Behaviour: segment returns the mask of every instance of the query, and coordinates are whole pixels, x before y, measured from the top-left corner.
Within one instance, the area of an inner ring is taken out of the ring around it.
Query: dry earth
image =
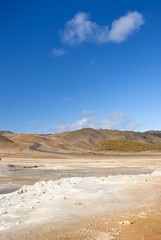
[[[129,153],[121,152],[93,153],[88,150],[97,145],[100,139],[124,139],[130,141],[135,141],[152,145],[161,144],[161,131],[154,132],[152,131],[144,133],[126,132],[103,130],[83,129],[82,130],[52,135],[20,134],[14,134],[10,132],[0,132],[0,157],[2,158],[0,164],[0,191],[20,189],[12,193],[6,194],[0,194],[0,240],[7,240],[74,240],[78,239],[83,240],[108,240],[112,239],[123,240],[156,240],[161,239],[161,232],[160,228],[161,220],[161,152],[147,152]]]
[[[56,240],[75,239],[97,240],[116,239],[124,240],[143,239],[161,239],[160,225],[161,221],[161,209],[160,205],[161,195],[161,162],[159,156],[153,157],[138,157],[138,159],[134,157],[112,157],[99,159],[95,158],[82,158],[75,159],[74,157],[70,159],[41,159],[3,158],[2,163],[6,164],[13,163],[30,166],[37,164],[39,167],[33,170],[38,172],[40,167],[49,169],[53,168],[57,171],[63,171],[65,169],[71,172],[80,170],[84,172],[90,169],[94,173],[93,177],[88,177],[88,173],[84,178],[80,177],[60,179],[56,181],[42,182],[37,182],[35,185],[25,186],[16,192],[4,195],[0,195],[1,217],[1,239],[24,240],[22,239],[35,240],[37,239],[42,240],[52,239]],[[107,177],[95,177],[95,169],[102,173],[107,170],[111,169],[111,174],[117,167],[127,167],[126,171],[134,167],[139,169],[146,168],[150,169],[153,173],[128,175],[128,171],[125,175],[118,175],[118,171],[110,177],[109,171]]]

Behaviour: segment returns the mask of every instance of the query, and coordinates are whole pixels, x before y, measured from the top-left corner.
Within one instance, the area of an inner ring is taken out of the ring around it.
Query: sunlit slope
[[[65,153],[72,152],[82,153],[97,152],[123,152],[156,151],[161,151],[161,131],[150,131],[142,133],[141,132],[127,131],[110,130],[102,129],[97,129],[86,128],[78,130],[54,134],[16,134],[8,132],[0,132],[1,141],[0,144],[0,149],[1,151],[5,150],[9,151],[15,149],[22,151],[27,149],[30,151],[35,151],[51,153],[61,152]],[[9,136],[7,137],[3,136]]]
[[[5,137],[0,135],[0,153],[5,153],[3,152],[7,153],[5,152],[14,153],[18,151],[20,151],[18,150],[22,148],[19,146],[19,145]]]

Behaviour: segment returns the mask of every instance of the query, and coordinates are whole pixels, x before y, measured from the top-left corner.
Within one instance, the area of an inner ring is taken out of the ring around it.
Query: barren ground
[[[30,185],[26,187],[22,187],[23,191],[18,191],[0,196],[1,224],[1,239],[24,240],[22,239],[35,240],[62,240],[69,239],[104,240],[113,239],[128,240],[147,239],[145,240],[161,239],[161,232],[160,228],[161,220],[161,155],[147,155],[141,156],[136,154],[133,156],[126,155],[120,156],[116,155],[110,156],[89,156],[85,157],[79,156],[62,156],[41,158],[30,156],[30,158],[15,157],[4,157],[1,162],[1,169],[0,173],[1,189],[3,191],[20,188],[24,185]],[[42,180],[49,181],[40,183],[33,184]]]

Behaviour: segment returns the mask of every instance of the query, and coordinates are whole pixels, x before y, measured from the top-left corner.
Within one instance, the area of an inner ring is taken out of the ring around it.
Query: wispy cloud
[[[37,120],[33,120],[29,122],[29,124],[32,129],[36,129],[40,127],[41,125],[41,123]]]
[[[105,129],[115,129],[124,130],[122,129],[130,130],[134,130],[138,128],[141,124],[136,122],[135,121],[133,118],[129,118],[122,112],[117,111],[113,113],[108,115],[107,117],[101,120],[97,120],[93,118],[87,118],[85,117],[80,120],[76,121],[72,123],[67,124],[63,123],[52,127],[51,128],[50,130],[54,132],[59,132],[78,129],[84,128]]]
[[[70,21],[66,22],[65,27],[65,29],[61,32],[62,36],[62,41],[69,44],[78,44],[84,42],[104,43],[113,42],[119,43],[126,40],[130,34],[131,34],[136,30],[140,28],[144,23],[144,20],[142,14],[136,11],[132,11],[134,12],[130,12],[125,15],[120,17],[120,18],[114,20],[111,25],[111,29],[108,25],[106,26],[99,25],[95,22],[90,21],[90,15],[84,12],[80,12],[75,15]]]
[[[52,53],[53,57],[58,57],[66,54],[68,52],[66,50],[59,48],[61,49],[55,48],[53,48]]]
[[[72,98],[68,96],[63,98],[65,99],[63,100],[68,101],[72,101]]]
[[[89,110],[91,111],[84,110],[80,113],[84,116],[89,116],[99,114],[103,111],[97,111]]]
[[[92,59],[90,59],[90,65],[95,65],[95,61],[92,57]]]

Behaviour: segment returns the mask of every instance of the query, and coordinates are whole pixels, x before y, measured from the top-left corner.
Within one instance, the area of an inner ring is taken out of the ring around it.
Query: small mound
[[[21,144],[18,144],[9,139],[5,137],[0,135],[0,153],[15,153],[22,149],[23,145],[22,147]]]
[[[22,134],[20,135],[19,135],[15,137],[14,136],[14,140],[19,141],[21,141],[24,142],[22,141],[26,142],[24,141],[29,142],[38,142],[42,141],[43,137],[39,135],[35,134]]]
[[[16,136],[19,135],[10,131],[0,131],[0,135],[9,139],[11,139]]]

